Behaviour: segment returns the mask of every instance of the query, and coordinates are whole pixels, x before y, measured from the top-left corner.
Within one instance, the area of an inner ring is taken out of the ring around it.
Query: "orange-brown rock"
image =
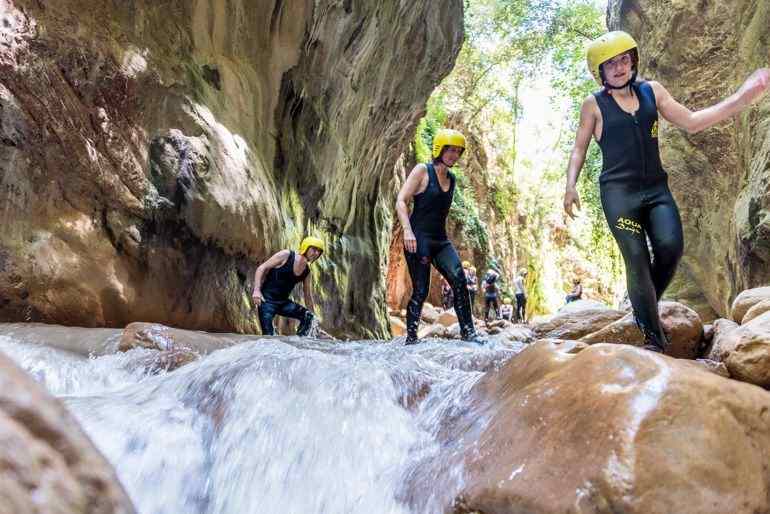
[[[585,310],[569,311],[557,314],[546,321],[535,324],[533,329],[538,338],[577,339],[597,331],[627,315],[624,311],[602,308],[598,309],[594,308]]]
[[[770,311],[770,297],[757,303],[752,306],[746,313],[741,320],[741,324],[745,324],[764,313]]]
[[[156,357],[157,362],[147,366],[155,368],[173,369],[193,361],[201,356],[223,348],[229,347],[242,342],[261,337],[235,334],[210,334],[202,332],[179,329],[153,323],[134,322],[128,325],[124,330],[118,347],[119,351],[127,351],[134,348],[144,348],[157,350],[161,353]]]
[[[135,512],[113,469],[91,442],[74,419],[59,401],[50,396],[31,378],[6,357],[0,353],[0,488],[0,514],[131,514]]]
[[[392,316],[388,319],[390,319],[390,326],[393,337],[399,337],[405,335],[406,331],[406,324],[400,319]]]
[[[727,342],[726,335],[740,326],[737,323],[731,320],[723,318],[719,318],[713,322],[713,337],[710,345],[705,353],[706,358],[712,360],[722,362],[728,353],[723,348]]]
[[[454,311],[454,309],[450,309],[441,313],[437,318],[436,322],[441,324],[447,327],[451,327],[454,324],[458,322],[458,318]]]
[[[770,312],[766,312],[753,320],[729,332],[719,340],[719,355],[726,365],[732,378],[761,386],[770,389]]]
[[[421,320],[426,323],[431,324],[436,322],[440,314],[440,310],[435,307],[429,303],[425,302],[422,309],[421,314]]]
[[[697,313],[693,310],[680,303],[663,301],[659,303],[659,313],[663,327],[670,339],[667,354],[680,358],[695,358],[699,353],[702,340],[703,325]],[[579,340],[589,343],[605,342],[630,344],[640,346],[644,344],[644,340],[634,321],[633,314],[629,314],[596,332],[583,337]]]
[[[30,344],[44,345],[74,353],[89,356],[98,356],[115,353],[123,333],[122,329],[100,329],[76,327],[68,327],[57,325],[38,323],[0,323],[0,336],[7,336],[18,342]]]
[[[465,453],[466,474],[455,512],[549,514],[559,513],[626,514],[753,514],[770,510],[770,393],[699,369],[697,365],[625,345],[595,345],[571,355],[546,342],[530,345],[498,371],[486,374],[473,389],[477,407],[469,411],[468,418],[455,423],[463,434],[480,430],[479,442],[468,443]]]
[[[770,299],[770,287],[759,287],[742,291],[734,300],[730,311],[732,320],[740,324],[743,323],[743,319],[746,313],[755,305]]]

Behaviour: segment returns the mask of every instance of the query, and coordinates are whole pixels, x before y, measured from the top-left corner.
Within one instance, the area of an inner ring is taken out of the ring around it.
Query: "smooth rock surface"
[[[77,422],[67,411],[59,401],[50,396],[31,378],[6,357],[0,353],[0,469],[0,514],[131,514],[135,512],[113,469],[80,428]]]
[[[748,514],[770,511],[770,393],[705,371],[696,365],[627,346],[599,344],[570,355],[554,345],[541,342],[528,347],[496,373],[489,373],[474,387],[477,405],[458,421],[456,430],[471,434],[481,431],[478,444],[469,444],[465,451],[466,477],[455,512],[494,514],[612,513],[641,514]]]
[[[659,313],[663,327],[669,338],[669,345],[667,349],[667,354],[674,357],[691,359],[697,357],[701,350],[703,327],[700,318],[696,312],[680,303],[663,301],[659,303]],[[636,326],[633,316],[630,312],[622,318],[599,330],[579,339],[588,343],[607,342],[629,344],[639,346],[645,344],[642,334]]]
[[[541,338],[579,339],[584,336],[598,331],[626,315],[624,311],[602,308],[597,309],[589,308],[558,313],[544,322],[534,324],[533,329],[536,335]]]

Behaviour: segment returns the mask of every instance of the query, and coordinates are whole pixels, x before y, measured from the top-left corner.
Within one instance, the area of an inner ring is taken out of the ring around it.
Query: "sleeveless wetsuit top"
[[[602,151],[603,163],[600,184],[649,185],[664,181],[667,176],[661,164],[658,143],[658,117],[656,101],[653,89],[647,81],[635,83],[631,86],[639,101],[639,110],[633,115],[623,111],[612,96],[604,89],[594,94],[602,115],[603,123],[601,139],[598,143]]]
[[[435,239],[447,240],[446,225],[446,219],[452,202],[455,185],[455,176],[451,173],[447,173],[451,183],[448,191],[444,192],[441,188],[433,163],[426,163],[429,180],[427,187],[423,192],[414,196],[414,203],[412,212],[410,216],[410,224],[416,236],[425,236]]]
[[[270,270],[261,288],[261,291],[265,299],[273,301],[284,301],[288,300],[291,293],[296,284],[303,281],[310,272],[308,265],[301,275],[297,276],[294,274],[293,267],[295,259],[295,252],[291,251],[285,263],[281,266]]]

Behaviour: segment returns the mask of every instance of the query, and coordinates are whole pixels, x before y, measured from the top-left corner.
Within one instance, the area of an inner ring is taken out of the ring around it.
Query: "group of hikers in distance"
[[[643,335],[646,349],[664,353],[669,341],[658,316],[658,302],[673,277],[684,248],[682,224],[677,206],[668,187],[668,177],[661,163],[658,142],[658,116],[691,133],[702,131],[738,114],[760,98],[770,85],[770,68],[760,68],[750,75],[734,94],[709,107],[694,112],[678,103],[660,83],[638,78],[640,54],[636,41],[626,32],[614,31],[601,36],[588,44],[586,57],[589,70],[601,87],[583,101],[574,146],[569,159],[563,209],[573,219],[581,206],[576,186],[592,136],[602,152],[602,169],[599,179],[600,199],[609,228],[619,247],[625,264],[628,294],[637,326]],[[432,161],[415,165],[398,193],[396,211],[403,230],[405,258],[412,284],[412,294],[406,309],[406,345],[419,342],[417,332],[423,305],[429,290],[431,266],[435,267],[451,289],[453,305],[463,340],[483,344],[486,340],[477,333],[472,314],[471,292],[463,264],[446,231],[446,222],[457,181],[450,170],[459,160],[466,149],[466,138],[457,130],[441,129],[435,133],[432,146]],[[307,280],[308,268],[325,250],[321,239],[310,237],[303,240],[298,255],[288,249],[277,253],[257,268],[253,295],[263,334],[273,334],[273,317],[280,315],[300,320],[298,335],[305,335],[313,320],[312,303]],[[291,289],[302,281],[309,310],[289,300]],[[583,294],[579,281],[565,300],[571,301]]]

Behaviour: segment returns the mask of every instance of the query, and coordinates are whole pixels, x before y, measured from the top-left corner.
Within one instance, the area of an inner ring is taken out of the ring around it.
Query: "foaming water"
[[[16,343],[0,337],[0,348],[67,404],[94,441],[112,463],[141,514],[358,513],[443,513],[462,485],[462,449],[484,423],[473,424],[475,433],[453,425],[469,410],[468,392],[484,372],[501,364],[520,350],[519,346],[495,343],[482,347],[467,343],[436,341],[406,347],[399,343],[350,342],[344,343],[285,337],[260,338],[216,352],[172,372],[150,373],[153,351],[141,350],[95,358],[85,358],[41,346]]]

